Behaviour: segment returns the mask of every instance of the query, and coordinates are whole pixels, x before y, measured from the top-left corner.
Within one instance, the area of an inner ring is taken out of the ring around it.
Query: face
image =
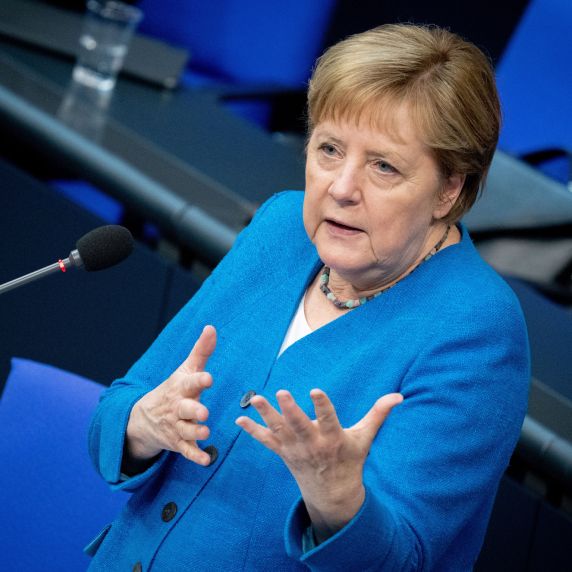
[[[397,111],[394,124],[400,128],[396,133],[373,128],[366,120],[361,123],[324,121],[315,126],[308,145],[306,169],[306,190],[304,204],[304,225],[323,262],[345,280],[361,290],[383,286],[399,278],[427,254],[442,235],[447,226],[438,221],[448,213],[462,188],[463,178],[455,175],[447,179],[442,176],[430,151],[421,141],[405,107]]]

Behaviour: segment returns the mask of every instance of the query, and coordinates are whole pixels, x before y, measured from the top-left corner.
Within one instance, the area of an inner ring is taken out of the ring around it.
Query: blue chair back
[[[0,473],[0,569],[5,570],[56,572],[86,570],[90,560],[82,551],[98,532],[117,515],[127,498],[126,494],[113,494],[96,472],[87,453],[87,432],[91,415],[97,404],[103,386],[86,379],[50,366],[22,359],[13,359],[11,371],[0,402],[0,458],[2,462]]]
[[[286,2],[267,0],[140,0],[139,7],[145,12],[140,30],[190,50],[190,69],[203,72],[212,77],[233,83],[248,84],[261,83],[303,88],[322,43],[336,0],[290,0]]]
[[[568,0],[531,0],[526,11],[497,67],[497,81],[503,107],[504,123],[500,140],[500,148],[517,155],[548,148],[572,148],[572,52],[570,34],[572,27],[572,2]]]

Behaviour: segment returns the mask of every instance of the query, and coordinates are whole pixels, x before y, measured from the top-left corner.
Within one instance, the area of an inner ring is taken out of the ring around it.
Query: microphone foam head
[[[79,239],[76,246],[83,263],[84,268],[88,271],[95,271],[102,270],[117,264],[122,261],[130,255],[134,247],[134,240],[129,230],[124,227],[117,225],[107,225],[95,229],[89,232]]]

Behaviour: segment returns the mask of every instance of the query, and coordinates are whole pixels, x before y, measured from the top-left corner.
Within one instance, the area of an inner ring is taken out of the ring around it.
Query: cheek
[[[320,221],[324,197],[323,186],[320,182],[320,179],[312,169],[306,168],[306,185],[303,209],[303,221],[307,233],[312,238],[316,231]]]
[[[316,232],[318,224],[317,206],[313,197],[306,189],[304,200],[303,209],[303,222],[305,230],[311,240],[312,240]]]
[[[409,200],[400,200],[370,202],[368,206],[367,223],[370,247],[378,259],[392,258],[398,253],[407,251],[409,247],[424,239],[433,219],[429,201],[417,201],[413,203]]]

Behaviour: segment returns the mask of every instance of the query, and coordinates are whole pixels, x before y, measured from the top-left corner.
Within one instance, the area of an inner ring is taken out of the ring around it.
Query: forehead
[[[396,147],[409,149],[413,152],[430,153],[430,149],[425,145],[422,130],[416,121],[409,105],[402,103],[390,104],[341,113],[333,114],[319,121],[314,128],[312,134],[324,134],[346,136],[356,136],[365,141],[367,139],[373,143],[378,140],[380,144],[389,144]]]

